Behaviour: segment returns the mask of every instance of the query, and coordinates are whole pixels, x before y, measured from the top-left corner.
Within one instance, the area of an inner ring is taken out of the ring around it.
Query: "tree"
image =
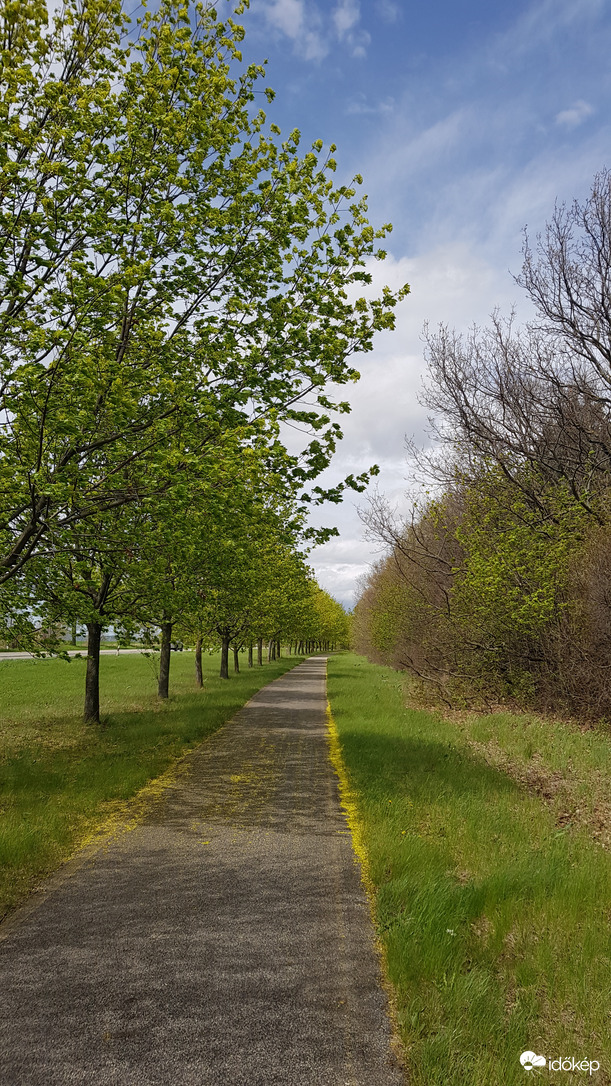
[[[217,5],[164,0],[156,11],[145,11],[134,37],[118,0],[66,0],[46,33],[47,7],[36,0],[19,5],[5,1],[0,7],[3,49],[0,55],[2,178],[0,197],[0,391],[3,428],[0,437],[0,582],[12,580],[40,550],[46,537],[170,489],[178,474],[229,430],[277,436],[278,418],[297,420],[313,429],[313,440],[291,469],[300,482],[312,481],[328,462],[340,429],[328,414],[335,406],[324,392],[328,381],[341,385],[358,377],[346,360],[355,351],[368,351],[376,329],[392,327],[394,306],[405,290],[370,301],[352,300],[356,287],[372,280],[366,265],[388,228],[374,230],[367,221],[365,200],[355,200],[355,187],[333,185],[334,159],[318,142],[301,158],[297,131],[278,144],[276,127],[252,107],[260,66],[239,70],[241,27],[217,19]],[[349,477],[348,484],[359,488],[365,479]]]
[[[513,697],[530,704],[555,705],[584,713],[609,712],[607,671],[611,665],[611,613],[608,576],[611,458],[611,315],[608,302],[611,271],[611,174],[605,170],[596,177],[587,201],[557,208],[533,250],[526,238],[521,283],[536,308],[536,318],[523,328],[495,313],[489,327],[463,335],[442,327],[427,336],[429,377],[424,400],[433,413],[437,445],[432,455],[417,454],[417,463],[444,491],[437,499],[415,509],[410,523],[394,525],[383,505],[373,506],[368,518],[371,529],[389,546],[389,556],[370,577],[357,609],[356,629],[362,646],[419,674],[445,697]]]
[[[105,626],[122,624],[133,625],[132,619],[139,607],[139,586],[132,576],[138,550],[151,526],[150,521],[135,506],[123,506],[106,512],[103,518],[89,518],[62,535],[61,548],[54,546],[52,532],[46,539],[47,546],[28,562],[17,583],[24,589],[31,611],[41,614],[45,628],[60,628],[69,615],[70,620],[86,626],[88,637],[83,717],[86,723],[100,723],[100,704],[99,683],[101,638]],[[57,642],[39,644],[39,650],[65,652],[65,644]]]
[[[277,640],[307,581],[307,571],[303,558],[296,549],[295,527],[275,510],[255,500],[241,510],[243,519],[232,518],[231,530],[215,540],[214,545],[206,560],[206,610],[208,626],[221,640],[221,678],[228,678],[228,652],[232,641],[238,649],[249,637]]]
[[[517,279],[534,305],[538,317],[521,330],[495,313],[489,329],[474,328],[467,337],[443,327],[427,336],[429,377],[425,401],[436,416],[436,436],[452,451],[445,465],[452,471],[462,464],[467,474],[475,464],[497,463],[505,477],[513,483],[544,516],[554,515],[543,497],[549,485],[561,480],[589,517],[600,524],[607,518],[599,498],[607,489],[611,460],[611,314],[609,307],[609,283],[611,275],[611,172],[603,171],[595,177],[589,197],[583,204],[557,206],[544,234],[538,237],[534,251],[526,238],[522,275]]]

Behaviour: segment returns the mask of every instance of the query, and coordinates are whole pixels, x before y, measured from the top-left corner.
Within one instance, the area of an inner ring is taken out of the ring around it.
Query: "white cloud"
[[[465,135],[465,131],[468,121],[467,113],[463,108],[453,112],[438,122],[421,132],[412,140],[408,143],[404,150],[406,159],[416,167],[426,164],[430,164],[459,144]]]
[[[561,30],[565,30],[575,23],[582,26],[587,20],[596,21],[604,11],[607,0],[540,0],[526,9],[507,32],[501,35],[494,41],[493,48],[498,64],[509,65],[510,59],[530,53],[545,46]]]
[[[390,24],[397,22],[402,14],[398,3],[393,2],[393,0],[377,0],[376,8],[383,21]]]
[[[471,108],[461,108],[453,111],[422,130],[413,129],[410,114],[398,104],[391,122],[380,130],[375,145],[371,151],[367,174],[368,186],[395,193],[408,184],[413,184],[420,174],[442,169],[444,158],[467,143],[479,120]],[[362,98],[356,97],[351,100],[357,107]],[[396,207],[396,199],[393,195],[393,201]]]
[[[391,220],[399,230],[404,250],[419,251],[462,239],[474,252],[479,251],[517,273],[521,264],[522,231],[525,225],[533,237],[551,214],[555,200],[566,201],[585,196],[593,176],[609,159],[610,122],[582,126],[579,155],[572,142],[559,137],[563,130],[560,125],[543,126],[527,94],[522,99],[480,98],[469,99],[459,95],[459,106],[418,130],[417,114],[409,97],[399,98],[394,109],[380,115],[380,122],[371,139],[365,178],[376,220]],[[369,102],[357,94],[348,105],[349,112],[367,111]],[[604,115],[600,104],[595,113]],[[547,107],[542,114],[550,118]]]
[[[368,84],[366,94],[353,85],[344,107],[346,114],[377,116],[377,123],[350,126],[364,135],[344,164],[347,172],[364,172],[373,222],[394,221],[397,229],[386,244],[397,256],[372,266],[375,295],[385,282],[394,288],[408,280],[413,289],[397,313],[397,331],[376,336],[374,351],[353,361],[363,375],[358,384],[338,388],[336,398],[351,400],[352,414],[338,418],[346,436],[320,485],[332,486],[349,473],[359,474],[374,462],[380,464],[379,488],[405,510],[405,492],[411,488],[404,450],[405,435],[427,442],[427,417],[417,398],[425,368],[421,335],[424,320],[467,329],[472,323],[485,324],[495,305],[506,313],[516,304],[518,322],[531,317],[531,304],[510,276],[520,270],[523,225],[533,239],[553,210],[555,200],[583,199],[594,172],[609,160],[611,128],[605,103],[610,84],[595,76],[597,66],[563,70],[556,83],[545,67],[551,55],[568,49],[573,36],[597,41],[601,57],[606,39],[599,18],[606,0],[532,0],[504,34],[491,35],[482,49],[458,52],[453,63],[427,71],[406,72],[402,91],[385,81]],[[311,558],[322,586],[348,602],[357,578],[378,555],[374,546],[365,540],[356,509],[367,497],[349,493],[342,504],[315,509],[312,520],[317,525],[337,524],[342,536],[313,551]],[[298,0],[303,16],[295,41],[302,54],[309,28],[335,55],[367,49],[357,4],[348,0]],[[403,12],[396,0],[375,0],[365,9],[382,23],[395,21]],[[583,98],[562,97],[570,85],[578,87]],[[563,134],[578,129],[579,151]],[[583,124],[594,112],[596,124]],[[384,94],[393,88],[397,101]]]
[[[386,98],[373,104],[368,102],[363,94],[360,93],[348,102],[346,109],[347,115],[378,115],[392,113],[396,105],[395,100],[392,96]]]
[[[358,26],[360,19],[360,0],[340,0],[332,11],[323,15],[314,0],[262,0],[256,14],[262,15],[268,28],[287,37],[293,42],[295,51],[307,60],[320,61],[328,55],[334,38],[338,38],[354,57],[364,56],[371,39],[369,33]]]
[[[371,36],[367,31],[359,30],[348,35],[347,42],[353,57],[357,58],[366,57],[367,49],[371,41]]]
[[[359,0],[340,0],[334,11],[332,16],[339,39],[343,39],[358,23],[360,19],[360,7]]]
[[[294,40],[302,34],[304,25],[304,5],[303,0],[270,0],[265,9],[266,18],[269,24]]]
[[[261,10],[269,27],[292,40],[296,51],[307,60],[320,61],[329,53],[329,44],[322,32],[322,22],[317,8],[312,4],[307,4],[305,0],[269,0]]]
[[[359,0],[340,0],[333,12],[332,18],[338,40],[345,43],[353,57],[362,57],[366,55],[367,48],[371,40],[370,34],[358,26],[360,19],[360,5]]]
[[[594,111],[593,107],[586,101],[579,99],[569,108],[558,113],[555,118],[556,124],[572,129],[583,123]]]
[[[377,335],[373,352],[353,360],[362,377],[356,385],[343,386],[337,390],[338,398],[351,401],[352,413],[339,419],[345,436],[330,467],[319,482],[323,485],[333,485],[349,473],[358,474],[375,462],[380,466],[379,487],[397,507],[406,509],[405,493],[412,487],[405,456],[405,436],[426,445],[428,429],[427,413],[418,400],[425,371],[421,328],[426,320],[434,326],[441,322],[466,330],[473,322],[485,323],[496,304],[507,312],[517,301],[519,317],[525,317],[519,291],[508,274],[473,251],[467,243],[452,242],[413,258],[388,258],[383,262],[371,262],[374,283],[366,291],[371,297],[379,294],[384,283],[395,290],[407,280],[413,291],[399,307],[395,331]],[[363,527],[356,509],[367,497],[349,493],[342,504],[316,508],[311,519],[315,525],[336,525],[342,535],[315,549],[309,557],[321,585],[348,605],[353,603],[356,583],[366,567],[379,557],[379,547],[363,539]]]
[[[308,30],[303,36],[299,44],[299,49],[305,60],[317,61],[321,61],[328,55],[329,49],[328,43],[325,40],[316,30]]]

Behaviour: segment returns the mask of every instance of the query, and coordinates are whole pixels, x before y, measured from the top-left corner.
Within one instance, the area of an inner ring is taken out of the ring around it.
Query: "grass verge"
[[[84,726],[81,720],[85,661],[36,660],[0,661],[0,688],[3,697],[0,712],[0,917],[26,897],[42,878],[75,852],[90,836],[123,811],[125,803],[154,778],[165,772],[182,754],[224,724],[258,689],[300,662],[295,656],[243,671],[224,682],[218,678],[218,656],[205,657],[205,689],[195,688],[193,654],[172,654],[171,699],[160,703],[155,695],[155,677],[152,661],[142,656],[101,657],[101,697],[105,727]]]
[[[502,711],[480,714],[473,712],[443,712],[444,716],[464,735],[473,751],[482,755],[488,763],[506,773],[532,793],[540,796],[553,813],[557,826],[563,828],[581,827],[607,849],[611,849],[611,734],[608,727],[580,727],[577,722],[565,719],[555,720],[528,713]]]
[[[407,1056],[411,1086],[507,1086],[524,1082],[526,1073],[556,1084],[567,1080],[567,1071],[524,1072],[518,1057],[527,1049],[553,1060],[562,1057],[599,1062],[600,1070],[572,1070],[569,1080],[611,1084],[611,1042],[609,992],[611,969],[611,858],[578,823],[559,827],[553,810],[541,796],[475,751],[463,729],[433,713],[406,709],[403,679],[390,669],[368,664],[363,658],[345,655],[329,659],[329,697],[351,786],[358,797],[358,808],[375,894],[376,919],[397,1001],[398,1020]],[[583,767],[595,762],[601,771],[602,748],[583,739]],[[571,741],[571,765],[581,767],[578,739]]]

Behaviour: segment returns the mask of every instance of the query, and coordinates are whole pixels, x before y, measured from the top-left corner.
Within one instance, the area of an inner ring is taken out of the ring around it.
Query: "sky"
[[[341,399],[350,399],[353,412],[342,420],[345,437],[323,481],[333,482],[376,463],[381,467],[377,485],[399,509],[407,510],[411,482],[405,451],[405,436],[427,444],[427,416],[418,399],[424,373],[422,325],[445,323],[460,330],[486,322],[493,309],[516,310],[519,322],[530,318],[529,302],[512,277],[520,273],[524,228],[534,239],[552,213],[555,203],[585,199],[595,173],[611,163],[611,0],[428,0],[253,0],[241,21],[247,30],[242,52],[247,61],[268,61],[267,81],[277,95],[267,114],[286,134],[298,127],[305,151],[316,138],[336,145],[340,178],[363,174],[371,224],[393,223],[386,261],[372,266],[376,286],[410,284],[411,292],[398,311],[396,331],[379,335],[372,352],[354,359],[362,377],[358,384],[341,388]],[[381,552],[365,538],[357,508],[365,496],[351,495],[340,505],[317,510],[315,523],[337,525],[341,535],[313,551],[310,557],[320,584],[345,604],[353,606],[358,579]]]

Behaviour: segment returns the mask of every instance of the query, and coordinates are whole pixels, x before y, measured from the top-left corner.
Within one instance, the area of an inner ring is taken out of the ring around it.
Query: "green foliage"
[[[389,227],[371,228],[356,184],[336,186],[332,153],[319,142],[303,155],[298,131],[279,142],[263,111],[254,109],[255,86],[265,75],[260,65],[242,66],[239,46],[244,32],[232,19],[220,20],[216,6],[167,0],[142,15],[135,35],[118,0],[66,0],[46,33],[47,7],[37,3],[0,5],[5,48],[0,61],[2,176],[0,199],[0,342],[1,410],[7,422],[0,438],[0,581],[10,581],[53,535],[53,548],[75,526],[125,504],[142,504],[154,516],[153,500],[177,487],[184,472],[205,471],[210,452],[229,431],[243,446],[256,439],[277,450],[279,419],[295,420],[309,428],[312,440],[300,456],[285,457],[286,474],[306,487],[326,467],[340,433],[324,386],[356,380],[348,355],[371,349],[374,331],[392,327],[394,307],[405,290],[368,301],[350,301],[355,287],[372,282],[366,264]],[[359,489],[367,473],[344,484]]]
[[[311,579],[308,586],[307,610],[305,616],[305,622],[295,629],[299,636],[315,642],[322,646],[329,645],[339,648],[346,647],[349,639],[349,620],[344,608],[332,597]]]
[[[557,648],[578,622],[581,609],[575,594],[575,574],[593,530],[584,507],[563,485],[547,483],[544,506],[534,505],[528,496],[532,468],[521,472],[522,490],[496,467],[481,468],[466,479],[457,479],[454,490],[416,510],[410,524],[395,531],[393,553],[373,570],[356,609],[355,645],[373,659],[409,669],[446,700],[512,698],[524,702],[548,699],[555,675],[559,692],[562,663]]]
[[[571,559],[582,542],[587,520],[582,508],[561,488],[548,488],[545,518],[516,489],[503,487],[499,472],[493,472],[480,481],[482,485],[469,487],[466,492],[464,517],[456,532],[456,538],[463,548],[465,559],[453,590],[453,603],[459,615],[463,614],[472,629],[480,631],[483,640],[489,639],[498,644],[538,638],[566,604],[565,594],[568,586]]]
[[[453,626],[458,643],[462,642],[471,673],[500,694],[523,697],[535,694],[540,666],[550,666],[551,661],[546,658],[546,639],[559,628],[565,612],[573,607],[569,591],[572,567],[588,528],[586,515],[582,507],[561,487],[547,487],[545,516],[515,488],[504,485],[499,471],[491,471],[465,490],[464,513],[455,533],[464,555],[460,568],[456,569],[451,594]]]
[[[365,597],[361,599],[357,605],[353,627],[353,640],[362,647],[367,644],[373,656],[382,660],[397,659],[397,635],[400,630],[403,635],[416,624],[420,601],[409,585],[400,577],[396,564],[392,560],[387,563],[381,561],[369,577],[369,587]]]
[[[393,327],[395,306],[409,288],[368,300],[358,294],[372,283],[370,260],[385,256],[379,244],[391,227],[370,225],[358,175],[350,186],[336,183],[333,145],[302,150],[298,130],[284,137],[256,104],[259,87],[271,103],[263,66],[243,64],[240,49],[244,31],[220,5],[169,0],[141,9],[135,27],[119,0],[69,0],[49,16],[45,4],[0,2],[0,280],[0,413],[0,619],[14,643],[40,651],[61,651],[61,623],[120,624],[125,632],[180,622],[195,632],[230,630],[233,639],[296,629],[309,607],[310,578],[300,546],[334,531],[303,528],[308,502],[339,501],[346,489],[362,491],[375,467],[325,489],[312,483],[329,464],[342,430],[333,417],[350,409],[330,396],[329,388],[358,380],[351,354],[371,350],[375,331]],[[306,434],[302,450],[290,455],[281,439],[281,423],[289,421]]]

